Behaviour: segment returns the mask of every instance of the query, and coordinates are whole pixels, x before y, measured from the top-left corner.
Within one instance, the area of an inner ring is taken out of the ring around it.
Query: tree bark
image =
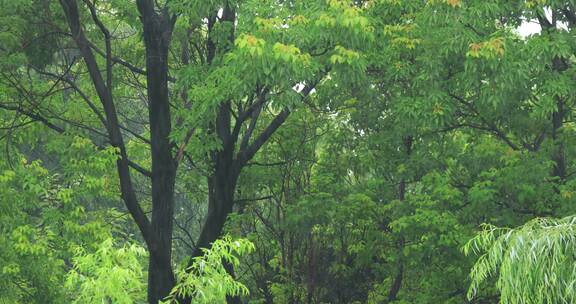
[[[563,126],[564,114],[565,116],[564,106],[563,102],[559,100],[557,103],[557,111],[554,112],[552,116],[552,137],[554,148],[552,158],[554,162],[553,176],[558,177],[561,184],[566,178],[566,167],[565,150],[564,143],[562,138],[560,138],[561,129]]]
[[[152,165],[151,187],[152,191],[152,209],[151,228],[156,238],[156,248],[152,248],[149,260],[148,287],[148,303],[154,304],[168,296],[175,283],[175,278],[172,268],[171,257],[174,204],[174,188],[176,172],[176,161],[172,155],[172,145],[169,137],[171,130],[171,120],[168,85],[168,55],[173,26],[176,19],[169,15],[167,7],[159,13],[155,12],[154,2],[147,0],[138,0],[137,4],[144,30],[144,39],[146,50],[146,68],[148,103]]]
[[[238,170],[231,170],[232,166],[231,162],[219,162],[216,167],[214,173],[209,179],[209,203],[207,216],[200,235],[197,242],[197,247],[191,257],[203,256],[202,248],[206,249],[210,248],[212,243],[221,235],[227,216],[233,211],[234,197],[234,193],[238,176]],[[218,155],[219,159],[223,155]],[[221,152],[217,154],[223,154],[225,153]]]
[[[396,300],[399,292],[402,286],[402,282],[404,277],[404,262],[400,256],[399,260],[399,264],[396,275],[390,287],[388,295],[388,302],[392,302]],[[403,138],[403,144],[406,158],[409,159],[412,153],[413,140],[413,136],[407,136]],[[398,190],[398,200],[403,201],[405,200],[406,192],[406,179],[403,177],[400,182]],[[401,236],[398,241],[398,245],[399,253],[401,254],[404,244],[404,238]]]
[[[306,299],[307,304],[312,304],[314,299],[314,295],[316,287],[316,259],[315,248],[314,237],[313,232],[309,232],[309,237],[308,262],[307,277],[307,301]]]
[[[552,137],[554,148],[551,159],[554,161],[554,167],[552,173],[553,177],[558,177],[558,183],[560,184],[564,183],[566,176],[566,161],[564,141],[559,135],[563,126],[563,120],[566,113],[564,102],[561,97],[556,96],[556,103],[557,109],[552,115]],[[545,16],[537,13],[537,18],[544,34],[548,34],[555,30],[557,25],[556,21],[559,13],[555,10],[552,10],[552,20],[550,20]],[[566,71],[569,67],[569,65],[565,58],[559,57],[555,57],[552,61],[552,70],[559,73]],[[564,11],[564,14],[568,13],[567,17],[570,17],[570,11]],[[555,191],[559,191],[557,186]]]
[[[557,109],[552,115],[552,137],[554,148],[552,158],[554,162],[553,176],[558,177],[560,184],[564,183],[567,175],[565,149],[564,140],[561,136],[562,129],[566,112],[564,102],[561,97],[556,97],[556,103]],[[566,71],[569,67],[564,59],[558,57],[553,59],[553,70],[559,73]]]

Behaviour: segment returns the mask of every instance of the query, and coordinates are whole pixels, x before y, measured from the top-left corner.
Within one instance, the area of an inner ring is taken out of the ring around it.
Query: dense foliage
[[[576,2],[568,0],[132,0],[6,0],[0,1],[0,182],[0,303],[573,303],[576,298],[576,245],[574,231],[576,208],[576,144]]]

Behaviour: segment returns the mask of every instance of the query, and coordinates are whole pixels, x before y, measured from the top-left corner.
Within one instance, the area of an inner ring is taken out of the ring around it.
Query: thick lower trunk
[[[216,170],[210,181],[210,185],[208,213],[203,227],[197,243],[197,247],[192,256],[193,257],[202,256],[202,248],[210,248],[212,243],[220,237],[228,215],[233,211],[234,193],[236,185],[236,173],[232,173],[230,169],[226,168],[221,168]]]
[[[226,298],[226,302],[229,304],[240,304],[241,302],[241,298],[238,296],[227,296]],[[235,277],[234,266],[224,261],[224,266],[227,272],[233,277]]]
[[[219,238],[223,229],[226,219],[228,215],[232,210],[231,206],[225,206],[228,204],[223,200],[215,200],[215,205],[220,205],[217,210],[209,211],[207,216],[197,243],[197,247],[192,256],[193,257],[198,257],[203,255],[202,249],[209,249],[214,241]]]
[[[230,129],[231,125],[231,115],[229,109],[230,105],[227,102],[220,105],[217,117],[214,126],[214,130],[218,137],[222,142],[222,149],[219,151],[214,151],[211,156],[214,167],[214,173],[209,177],[208,184],[209,184],[208,211],[207,217],[196,245],[196,250],[191,257],[197,257],[202,255],[202,248],[210,248],[212,243],[220,236],[227,217],[232,211],[237,179],[240,172],[240,168],[234,159],[234,141],[231,137]]]
[[[396,300],[399,292],[401,288],[403,277],[403,265],[401,262],[397,273],[391,286],[388,296],[388,302],[391,302]]]
[[[307,283],[307,301],[306,299],[307,304],[311,304],[313,303],[316,284],[316,268],[315,251],[315,247],[313,233],[310,233],[309,236],[308,262],[308,270],[307,276],[308,274]]]
[[[234,195],[238,175],[237,171],[232,170],[233,166],[231,162],[217,162],[215,172],[209,179],[209,199],[208,213],[203,226],[194,251],[188,264],[190,267],[194,258],[203,256],[203,249],[210,249],[213,242],[217,240],[221,235],[227,216],[233,211]],[[239,297],[227,297],[227,303],[240,303]],[[188,298],[183,298],[178,301],[183,304],[187,304],[192,303],[192,299]],[[233,275],[233,270],[232,265],[225,265],[226,270]],[[221,157],[225,152],[221,151],[217,153],[216,159],[223,160]]]
[[[166,257],[155,258],[151,255],[149,259],[148,276],[148,303],[157,303],[168,295],[174,286],[175,280],[171,265],[170,264],[170,259]]]
[[[148,302],[151,304],[156,304],[161,300],[168,296],[175,283],[175,277],[172,268],[171,258],[172,238],[172,226],[174,199],[174,193],[173,188],[174,182],[174,178],[169,175],[163,177],[159,174],[156,178],[153,175],[152,189],[153,195],[152,226],[152,230],[156,237],[156,248],[149,248],[150,255],[148,271]]]

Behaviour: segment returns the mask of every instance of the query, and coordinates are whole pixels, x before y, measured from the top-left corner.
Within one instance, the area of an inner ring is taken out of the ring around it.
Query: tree
[[[492,0],[376,1],[320,0],[308,1],[254,0],[166,1],[20,0],[0,3],[0,138],[6,157],[0,160],[0,253],[3,300],[12,302],[81,301],[95,294],[75,295],[57,288],[74,270],[95,280],[103,288],[87,288],[80,278],[70,288],[78,290],[108,290],[102,270],[110,266],[132,278],[124,293],[141,300],[139,274],[147,274],[147,301],[155,304],[170,295],[170,301],[182,303],[201,301],[197,296],[206,292],[236,304],[242,300],[270,303],[429,303],[494,302],[507,292],[489,278],[481,277],[483,292],[466,300],[467,278],[475,257],[462,255],[461,249],[483,223],[500,227],[519,227],[528,222],[540,240],[555,239],[530,221],[544,216],[562,218],[574,213],[574,85],[574,4],[570,1]],[[107,263],[107,254],[136,242],[145,246],[148,272],[138,263]],[[234,250],[216,241],[225,233],[255,243],[254,251],[236,260]],[[542,31],[524,37],[516,29],[527,22],[539,25]],[[98,298],[126,299],[118,291],[96,293]],[[211,264],[212,274],[202,278],[201,262]],[[82,266],[100,260],[94,271]],[[231,284],[211,284],[215,278]],[[543,272],[532,272],[536,280]]]
[[[339,1],[272,6],[272,11],[262,13],[279,16],[269,21],[256,17],[261,7],[258,3],[248,2],[242,5],[231,1],[158,3],[146,0],[136,1],[135,8],[123,2],[98,3],[89,1],[61,0],[59,9],[52,3],[46,3],[45,11],[39,18],[48,28],[44,34],[58,36],[49,40],[57,45],[70,45],[74,51],[70,52],[63,47],[54,49],[42,65],[34,64],[38,54],[30,54],[29,59],[6,64],[7,82],[16,81],[16,102],[1,103],[4,110],[14,112],[26,122],[36,121],[58,133],[78,132],[90,139],[100,148],[112,147],[118,152],[117,169],[122,200],[139,230],[149,252],[148,301],[154,303],[168,295],[175,282],[172,266],[172,239],[177,169],[183,162],[192,167],[196,162],[205,163],[208,169],[208,214],[191,257],[199,256],[221,233],[224,222],[233,209],[236,183],[243,168],[296,108],[335,66],[334,71],[352,66],[361,71],[354,59],[359,55],[339,43],[351,47],[361,44],[369,35],[369,26],[358,9]],[[83,101],[87,107],[79,110],[99,123],[71,115],[69,106],[56,101],[61,88],[67,88],[65,96],[74,102]],[[134,171],[149,179],[151,192],[149,198],[139,196],[135,187]],[[149,161],[144,158],[136,162],[129,157],[129,146],[134,142],[140,142],[139,147],[149,149]],[[45,91],[21,85],[22,75],[31,75],[35,81],[49,81],[52,87]],[[128,59],[116,56],[132,46],[143,49],[146,69],[138,67],[138,53]],[[24,22],[32,16],[31,11],[38,8],[36,2],[23,2],[22,14],[18,16]],[[260,23],[266,40],[242,32]],[[188,146],[193,136],[200,136],[209,149]],[[143,105],[132,105],[122,92],[139,95]],[[50,114],[50,105],[56,105],[68,114],[56,117]],[[90,85],[76,76],[85,71],[89,74]],[[270,104],[275,104],[271,120],[265,117]],[[142,201],[150,200],[150,219]],[[24,31],[10,38],[25,40]],[[17,44],[8,53],[22,52]],[[184,38],[175,44],[174,33]],[[172,56],[171,51],[180,51],[183,56]],[[179,80],[169,73],[177,70]],[[149,170],[138,162],[150,163]],[[318,16],[322,17],[318,22],[308,22]],[[189,149],[198,151],[192,159]],[[242,79],[246,72],[255,77]],[[129,38],[126,42],[119,37],[125,34]],[[304,45],[294,45],[300,38]],[[179,132],[173,132],[173,125],[178,127]],[[296,86],[303,86],[297,91],[292,90]],[[257,63],[247,67],[246,62]],[[274,70],[274,66],[287,69]],[[280,26],[291,23],[286,29]],[[143,45],[138,37],[141,33]]]
[[[491,276],[498,276],[496,287],[500,293],[500,303],[569,303],[574,301],[573,283],[576,276],[574,272],[574,217],[570,216],[557,220],[553,219],[537,218],[532,220],[520,227],[513,229],[499,228],[489,225],[485,225],[483,230],[465,245],[464,250],[465,254],[481,254],[471,271],[471,285],[468,292],[468,296],[471,300],[480,290],[483,283]]]

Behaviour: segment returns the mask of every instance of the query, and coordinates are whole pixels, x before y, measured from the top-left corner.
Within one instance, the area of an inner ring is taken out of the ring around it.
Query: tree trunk
[[[308,274],[307,283],[307,304],[311,304],[313,303],[316,284],[316,263],[315,248],[313,232],[310,232],[309,237],[308,263],[307,276]]]
[[[232,163],[231,155],[227,158],[228,151],[221,151],[216,153],[216,157],[217,161],[215,170],[213,174],[209,179],[209,198],[208,213],[197,243],[197,247],[192,256],[193,257],[202,256],[202,248],[210,248],[212,243],[221,235],[227,216],[233,211],[234,197],[234,193],[239,172],[235,168]]]
[[[208,203],[208,213],[197,242],[196,247],[191,257],[198,257],[203,255],[202,249],[209,249],[214,241],[220,236],[227,217],[233,211],[234,198],[234,194],[238,177],[240,173],[241,167],[234,158],[235,144],[237,138],[233,138],[231,132],[231,123],[230,102],[223,102],[219,107],[216,120],[213,126],[216,134],[222,143],[222,149],[218,151],[213,151],[211,157],[214,168],[214,172],[208,179],[209,192]],[[208,38],[206,47],[207,51],[207,63],[212,64],[218,50],[213,40],[213,36],[212,30],[217,19],[217,13],[208,18]],[[231,44],[234,40],[234,23],[236,16],[233,8],[227,1],[223,8],[220,22],[230,22],[232,25],[228,39]],[[192,258],[189,263],[192,263]]]
[[[148,86],[150,123],[151,131],[152,177],[152,213],[151,224],[153,233],[155,233],[157,241],[157,248],[152,248],[149,261],[148,294],[149,303],[154,304],[168,295],[174,285],[175,281],[171,263],[172,234],[173,228],[174,198],[174,188],[176,169],[176,164],[171,154],[171,145],[169,139],[171,127],[167,83],[167,50],[152,50],[148,48],[147,53]]]
[[[552,134],[554,149],[552,157],[554,164],[553,176],[558,177],[561,184],[566,178],[566,168],[565,149],[563,140],[560,136],[561,129],[563,125],[564,113],[564,107],[563,102],[559,101],[557,104],[558,110],[553,113],[552,122],[553,125]]]
[[[168,84],[168,54],[174,18],[170,18],[167,10],[163,10],[160,14],[156,13],[153,1],[140,0],[137,2],[144,30],[144,40],[146,48],[147,87],[152,165],[151,185],[152,189],[152,209],[151,228],[156,238],[155,248],[150,248],[148,283],[148,303],[154,304],[168,296],[175,283],[175,279],[172,268],[171,257],[174,206],[174,189],[176,170],[176,162],[172,155],[172,147],[169,137],[171,130],[171,120]]]
[[[556,103],[557,109],[552,115],[552,136],[554,148],[552,158],[554,162],[553,176],[558,177],[561,185],[566,179],[566,162],[564,140],[561,136],[561,133],[566,112],[564,102],[561,97],[557,97],[557,102]],[[565,60],[557,57],[553,61],[553,69],[560,73],[568,69],[568,64],[566,64]]]
[[[208,197],[208,212],[194,251],[191,258],[199,257],[203,255],[203,249],[207,249],[211,248],[213,242],[221,236],[223,228],[228,216],[233,211],[234,199],[234,195],[237,181],[242,167],[234,157],[235,145],[234,147],[235,140],[230,133],[231,115],[229,109],[229,103],[225,102],[220,106],[215,125],[215,131],[222,142],[222,150],[212,152],[212,160],[214,168],[214,172],[208,179],[209,192]],[[227,303],[240,303],[240,298],[227,296]],[[225,263],[223,264],[230,275],[234,276],[233,266]],[[185,299],[182,303],[189,303],[190,299]],[[191,259],[188,266],[194,261]]]
[[[189,268],[192,264],[195,258],[203,255],[203,249],[210,249],[213,242],[220,237],[228,215],[232,212],[234,203],[234,193],[239,172],[232,159],[233,151],[225,147],[224,149],[213,153],[213,159],[215,162],[215,168],[214,172],[208,179],[209,192],[208,203],[208,212],[194,251],[188,263]],[[227,303],[240,303],[240,297],[227,297]],[[179,303],[188,304],[192,302],[192,298],[180,298]],[[224,263],[224,266],[231,275],[234,275],[232,265]]]
[[[397,273],[391,286],[388,297],[388,302],[390,302],[395,301],[399,292],[401,288],[403,277],[404,272],[403,267],[403,263],[401,262]]]
[[[551,159],[554,161],[554,167],[552,173],[553,177],[558,177],[558,183],[560,184],[564,183],[566,176],[566,160],[564,143],[562,138],[559,138],[565,114],[564,103],[561,97],[557,96],[556,101],[557,108],[552,117],[552,136],[554,148]],[[537,18],[544,34],[550,34],[557,27],[556,20],[558,20],[557,11],[552,10],[552,19],[550,20],[545,16],[537,14]],[[552,61],[552,70],[559,73],[565,72],[570,66],[566,59],[562,57],[554,57]],[[556,185],[556,191],[559,191],[558,187]]]
[[[390,288],[388,295],[388,302],[392,302],[396,300],[399,292],[401,288],[404,275],[404,262],[400,256],[398,269]],[[413,140],[413,136],[406,136],[403,140],[403,144],[406,158],[409,159],[412,153]],[[403,176],[399,184],[398,193],[398,200],[403,201],[405,200],[406,192],[406,180]],[[404,238],[401,236],[398,241],[398,250],[399,254],[401,254],[404,244]]]
[[[148,303],[153,304],[157,304],[161,300],[168,296],[173,287],[174,287],[175,281],[174,275],[172,271],[172,267],[170,263],[170,259],[168,256],[160,257],[150,254],[148,270],[148,288],[147,293],[148,299]]]

